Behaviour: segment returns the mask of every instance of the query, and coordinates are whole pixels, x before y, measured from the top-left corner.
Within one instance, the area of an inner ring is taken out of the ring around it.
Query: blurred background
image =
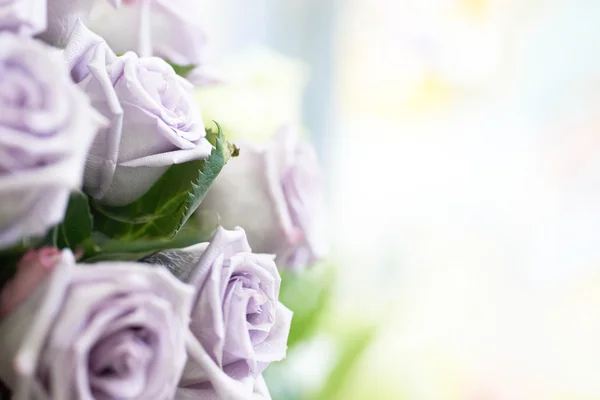
[[[205,2],[202,16],[210,42],[208,63],[232,80],[229,88],[206,89],[203,99],[204,112],[233,130],[261,139],[286,122],[302,123],[317,148],[327,176],[331,258],[302,278],[315,284],[310,292],[288,286],[283,296],[306,311],[297,312],[288,360],[267,370],[273,399],[534,400],[600,400],[600,63],[600,2],[592,0],[224,0]]]

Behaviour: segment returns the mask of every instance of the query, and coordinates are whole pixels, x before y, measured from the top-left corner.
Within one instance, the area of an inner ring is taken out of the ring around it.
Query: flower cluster
[[[0,337],[0,379],[16,400],[45,399],[270,399],[262,373],[270,363],[285,359],[292,314],[279,300],[281,269],[300,270],[324,257],[322,178],[314,151],[293,126],[281,127],[269,143],[228,142],[218,123],[212,129],[205,126],[193,83],[184,76],[191,70],[202,67],[205,35],[190,11],[194,1],[132,0],[10,0],[0,3]]]

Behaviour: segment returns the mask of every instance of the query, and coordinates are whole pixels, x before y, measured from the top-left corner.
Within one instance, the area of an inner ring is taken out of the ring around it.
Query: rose
[[[32,35],[42,31],[46,28],[46,1],[26,0],[5,0],[0,3],[0,31],[7,31],[18,34],[27,35]]]
[[[163,60],[151,57],[140,58],[131,52],[119,57],[112,52],[104,40],[78,22],[75,27],[71,38],[65,50],[65,56],[72,71],[72,77],[89,96],[94,106],[111,122],[109,127],[99,132],[88,156],[84,184],[85,191],[98,202],[113,206],[125,205],[138,199],[150,188],[171,165],[204,158],[210,154],[212,147],[206,139],[206,134],[198,108],[190,94],[191,84],[175,74],[174,70]]]
[[[326,252],[326,237],[323,226],[324,220],[324,197],[322,183],[322,173],[318,165],[316,154],[310,144],[299,139],[296,129],[289,127],[280,130],[269,144],[261,146],[240,142],[240,156],[229,161],[213,184],[200,209],[219,213],[223,227],[230,228],[239,225],[246,231],[250,245],[256,252],[276,254],[278,266],[299,269],[324,257]]]
[[[80,187],[83,173],[84,161],[92,140],[103,120],[91,107],[87,98],[70,79],[63,61],[58,53],[49,47],[30,39],[2,33],[0,39],[0,248],[16,244],[22,237],[44,235],[47,229],[61,221],[67,205],[70,191]]]
[[[17,274],[6,287],[10,295],[1,297],[2,302],[15,296],[26,298],[22,302],[1,307],[9,312],[0,322],[0,377],[12,389],[15,400],[45,399],[172,399],[186,361],[185,338],[191,304],[193,289],[179,281],[164,269],[126,262],[100,263],[93,266],[76,265],[72,253],[66,249],[59,257],[29,255],[19,264]],[[33,285],[22,282],[43,282],[31,293]]]
[[[193,0],[124,0],[122,6],[118,9],[111,8],[104,3],[99,3],[92,13],[88,25],[90,29],[102,36],[117,53],[123,53],[129,51],[135,51],[142,56],[148,56],[155,55],[180,65],[197,65],[203,63],[205,58],[206,36],[199,23],[198,19],[201,15],[200,2]]]
[[[60,47],[64,47],[70,37],[77,20],[88,21],[89,15],[96,0],[45,0],[44,5],[47,9],[47,29],[38,36],[48,43]],[[110,4],[114,7],[118,7],[122,0],[98,0]]]
[[[255,389],[261,373],[271,362],[278,361],[285,357],[292,313],[278,301],[281,278],[271,255],[252,253],[243,230],[239,228],[229,231],[219,228],[210,242],[194,246],[193,251],[201,254],[198,262],[190,272],[187,282],[196,288],[197,292],[189,328],[200,344],[196,350],[190,349],[190,359],[182,377],[179,398],[183,392],[190,394],[194,391],[200,399],[214,392],[221,398],[245,399]],[[200,350],[206,352],[203,357],[199,356]]]
[[[281,278],[271,255],[252,253],[243,230],[238,228],[230,232],[220,227],[210,242],[197,245],[186,249],[163,252],[150,258],[148,262],[165,265],[197,290],[189,329],[198,341],[188,344],[189,359],[180,384],[181,388],[178,392],[178,399],[202,399],[222,398],[248,399],[252,393],[258,398],[261,391],[260,374],[272,362],[280,360],[285,357],[292,313],[278,301]]]

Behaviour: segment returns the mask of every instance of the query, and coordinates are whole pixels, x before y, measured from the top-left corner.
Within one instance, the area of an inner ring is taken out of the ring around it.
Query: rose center
[[[43,97],[40,89],[35,80],[22,66],[14,64],[6,61],[0,70],[1,77],[0,82],[0,103],[4,108],[21,109],[35,109],[43,106]]]
[[[168,119],[168,125],[176,129],[182,133],[187,133],[192,127],[194,119],[189,117],[192,105],[190,105],[176,77],[164,72],[143,67],[138,69],[138,74],[141,82],[145,90],[152,98],[155,102],[161,106],[165,115],[161,116]],[[187,137],[188,140],[198,140],[194,137]]]
[[[249,273],[241,272],[233,275],[230,280],[229,289],[236,288],[244,292],[245,296],[247,296],[246,311],[246,321],[252,325],[263,323],[265,319],[268,318],[265,308],[268,302],[268,298],[263,292],[260,286],[260,282],[259,278]]]
[[[92,391],[106,394],[112,397],[133,397],[142,392],[146,386],[146,370],[152,359],[152,344],[155,338],[146,329],[139,327],[129,327],[100,340],[94,347],[90,353],[88,365],[90,372],[90,383]],[[128,392],[125,396],[123,391]]]

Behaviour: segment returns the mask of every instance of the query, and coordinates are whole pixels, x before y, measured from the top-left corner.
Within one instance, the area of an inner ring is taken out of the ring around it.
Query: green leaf
[[[282,282],[279,299],[284,305],[294,312],[294,314],[288,339],[288,347],[291,348],[296,344],[311,337],[319,327],[323,317],[329,310],[333,292],[331,289],[333,282],[335,282],[335,270],[332,266],[321,264],[299,273],[288,273],[282,272]]]
[[[92,251],[86,253],[82,261],[89,263],[114,260],[125,261],[136,261],[160,251],[170,249],[183,248],[203,242],[208,241],[214,234],[219,224],[219,217],[215,214],[202,213],[200,219],[190,220],[173,238],[143,239],[132,241],[125,241],[112,239],[96,232],[92,239]]]
[[[52,246],[60,249],[69,248],[75,251],[79,249],[84,249],[92,234],[93,224],[93,220],[90,210],[88,197],[80,191],[76,191],[71,193],[68,205],[62,222],[48,231],[44,239],[33,247]]]
[[[214,147],[208,159],[192,161],[170,167],[145,195],[131,204],[120,207],[106,207],[92,202],[92,207],[96,229],[112,239],[124,241],[133,241],[141,239],[169,239],[175,236],[188,220],[200,204],[206,195],[211,185],[227,161],[236,151],[236,147],[226,141],[220,126],[217,123],[217,131],[207,131],[207,138]]]
[[[11,247],[4,249],[0,249],[0,258],[7,256],[20,255],[26,252],[28,249],[37,247],[45,244],[47,239],[45,238],[52,233],[50,231],[46,235],[46,237],[28,237],[23,238],[19,243]]]
[[[58,248],[68,248],[75,250],[83,246],[84,243],[89,240],[92,234],[93,222],[88,200],[87,196],[81,192],[74,192],[71,195],[63,222],[54,228],[53,236],[53,244]]]
[[[376,336],[377,330],[376,326],[364,326],[357,329],[350,329],[340,343],[341,349],[340,354],[336,361],[334,366],[326,380],[324,386],[316,396],[309,396],[309,399],[320,400],[341,398],[340,395],[344,387],[346,387],[348,380],[356,365]]]
[[[167,61],[173,68],[176,74],[185,78],[189,75],[190,72],[194,70],[197,66],[195,65],[179,65],[175,63],[168,61]]]
[[[5,254],[0,254],[0,290],[14,275],[16,271],[16,266],[24,252],[23,253]]]

